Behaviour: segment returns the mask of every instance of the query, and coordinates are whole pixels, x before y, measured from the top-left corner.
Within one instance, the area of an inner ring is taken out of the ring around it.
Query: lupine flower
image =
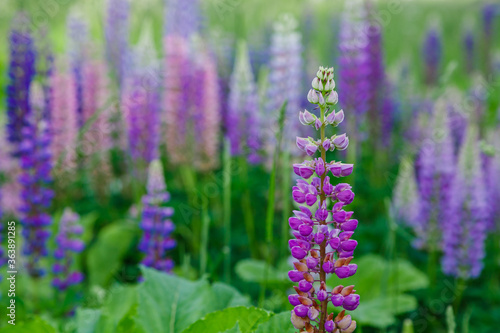
[[[443,246],[444,254],[442,260],[442,267],[445,274],[465,279],[478,277],[483,269],[483,260],[485,253],[485,245],[488,214],[488,203],[479,154],[478,131],[474,125],[469,125],[466,138],[460,152],[458,165],[453,182],[451,203],[450,207],[451,211],[447,220],[443,221]]]
[[[52,268],[54,276],[52,283],[54,287],[62,291],[73,285],[80,283],[84,277],[80,271],[72,270],[72,266],[74,261],[74,255],[83,251],[85,245],[80,238],[83,231],[83,227],[79,224],[80,216],[72,211],[70,208],[65,208],[62,216],[59,222],[59,231],[55,238],[55,240],[57,247],[54,253],[54,257],[56,261]]]
[[[20,146],[20,165],[22,172],[18,180],[22,186],[21,195],[22,204],[20,208],[21,216],[21,223],[23,227],[22,233],[24,240],[23,253],[28,257],[27,270],[29,275],[33,277],[39,277],[45,273],[39,266],[39,260],[48,254],[46,244],[50,234],[49,228],[52,222],[51,216],[46,211],[50,206],[54,194],[50,187],[52,180],[50,173],[52,168],[51,162],[49,129],[45,120],[36,120],[36,115],[32,114],[28,120],[27,125],[22,129],[23,140]]]
[[[187,40],[177,35],[167,35],[164,40],[165,50],[165,80],[164,85],[165,89],[164,94],[164,121],[166,125],[166,146],[169,160],[172,164],[177,165],[189,162],[188,157],[186,153],[189,149],[187,139],[189,114],[190,110],[189,103],[190,66],[189,51],[189,46]]]
[[[129,47],[128,43],[129,31],[129,17],[130,5],[128,0],[108,0],[107,16],[105,25],[106,49],[106,54],[109,64],[120,87],[122,86],[126,70],[129,64]]]
[[[160,124],[160,107],[159,84],[160,76],[157,56],[150,30],[144,30],[140,37],[139,42],[133,54],[134,70],[129,73],[126,78],[122,95],[122,107],[125,117],[128,136],[128,146],[131,157],[137,163],[141,163],[147,166],[150,162],[158,157],[158,152]]]
[[[416,232],[417,238],[414,245],[419,248],[434,248],[439,242],[441,237],[440,233],[441,225],[449,216],[450,200],[452,189],[452,182],[455,170],[454,171],[455,159],[452,138],[450,133],[448,115],[446,103],[442,98],[436,104],[434,114],[432,128],[421,148],[419,158],[418,182],[421,201],[421,210],[419,218],[420,223],[416,228]]]
[[[20,16],[15,19],[9,36],[10,52],[10,60],[8,73],[9,81],[7,88],[7,136],[8,140],[12,145],[12,154],[17,157],[20,155],[19,146],[23,140],[22,131],[27,124],[28,119],[31,113],[31,107],[29,101],[30,86],[35,74],[35,56],[34,43],[26,23],[27,18],[24,16]]]
[[[437,27],[431,27],[427,32],[423,44],[422,49],[422,53],[424,61],[425,67],[425,83],[428,85],[433,85],[437,84],[442,55],[442,48],[441,35]]]
[[[491,229],[498,229],[498,225],[494,225],[500,221],[500,206],[496,203],[500,202],[500,149],[497,147],[494,152],[494,155],[491,157],[486,169],[486,175],[485,180],[487,184],[488,194],[490,205],[491,212],[490,213],[490,225]],[[500,138],[500,132],[497,132],[493,139],[498,141]]]
[[[83,109],[83,69],[85,57],[85,48],[88,44],[87,38],[88,32],[87,25],[79,18],[74,15],[69,15],[67,21],[69,52],[71,67],[74,77],[74,81],[77,105],[76,104],[77,116],[77,120],[80,129],[84,124]]]
[[[200,30],[201,26],[201,18],[198,0],[182,1],[184,0],[165,0],[165,11],[166,9],[165,18],[165,35],[176,35],[187,39],[192,35]]]
[[[195,103],[193,115],[193,125],[195,133],[195,152],[194,159],[195,167],[200,170],[208,170],[212,169],[218,165],[218,151],[220,140],[219,131],[221,119],[221,109],[219,97],[219,90],[217,72],[215,60],[202,43],[199,43],[202,49],[197,51],[195,57],[193,66],[195,71],[193,83],[195,83],[195,93],[193,99]]]
[[[465,58],[466,70],[468,74],[472,73],[475,67],[475,41],[473,33],[471,29],[467,29],[464,33],[463,38],[463,46],[465,54]]]
[[[297,113],[301,106],[301,100],[300,96],[302,91],[301,83],[303,74],[301,35],[297,30],[297,22],[291,15],[285,15],[278,20],[275,24],[273,33],[271,39],[268,85],[266,112],[266,119],[269,119],[266,125],[266,130],[265,137],[267,154],[272,158],[274,150],[276,147],[276,133],[278,130],[278,111],[283,102],[286,100],[287,104],[285,120],[285,125],[283,130],[285,141],[293,144],[295,136],[292,136],[300,130],[300,124],[296,117]],[[292,146],[285,146],[284,149],[291,150]]]
[[[394,124],[395,117],[399,107],[398,102],[396,99],[393,84],[392,85],[387,78],[383,87],[383,96],[381,106],[380,120],[381,122],[381,140],[384,146],[389,146],[391,141],[391,136]]]
[[[484,5],[482,13],[483,23],[483,30],[485,34],[488,38],[491,38],[492,32],[493,32],[494,20],[498,12],[498,4],[490,3],[488,3]]]
[[[414,228],[418,227],[420,210],[420,199],[418,191],[414,165],[411,160],[403,159],[400,165],[398,175],[396,179],[396,183],[393,191],[392,210],[397,221],[400,221],[409,226]]]
[[[367,79],[370,70],[368,66],[369,55],[366,48],[368,44],[366,11],[363,3],[359,0],[354,0],[346,3],[345,11],[342,16],[339,43],[340,56],[339,61],[339,91],[343,98],[341,103],[343,107],[351,111],[351,128],[357,128],[361,127],[365,113],[368,111],[368,98],[370,94],[370,85]]]
[[[74,81],[74,76],[67,72],[67,68],[68,64],[63,59],[56,64],[55,71],[51,79],[52,101],[52,127],[51,131],[52,137],[52,142],[51,151],[54,165],[60,165],[62,169],[68,170],[74,168],[76,160],[76,153],[77,134],[79,130],[77,116],[77,102],[76,85]]]
[[[247,47],[243,41],[238,44],[237,55],[232,75],[230,81],[230,88],[228,106],[228,111],[226,119],[226,131],[230,142],[232,155],[236,155],[245,154],[249,163],[254,164],[258,163],[261,159],[259,153],[261,146],[261,125],[259,117],[257,89],[255,83],[249,60]],[[244,146],[248,148],[244,151]]]
[[[143,252],[145,256],[142,262],[145,266],[152,267],[158,270],[166,272],[170,272],[174,265],[173,261],[165,255],[166,253],[174,248],[176,244],[175,240],[170,237],[175,228],[175,226],[170,218],[174,212],[172,208],[163,206],[170,200],[170,195],[166,190],[166,186],[164,178],[162,165],[159,160],[155,160],[150,163],[149,169],[147,187],[147,193],[143,198],[143,206],[142,219],[139,225],[143,231],[143,235],[139,245],[139,250]]]
[[[0,141],[0,159],[0,171],[2,174],[4,181],[1,186],[2,190],[2,193],[8,193],[8,195],[0,195],[0,209],[4,215],[12,215],[19,216],[19,208],[21,205],[21,198],[20,194],[21,190],[21,185],[18,180],[20,173],[18,160],[10,154],[11,150],[9,147],[10,143],[7,140],[5,133],[1,130]]]
[[[312,157],[319,150],[321,156],[293,166],[294,172],[301,178],[293,188],[292,196],[295,202],[301,205],[299,209],[294,211],[294,216],[289,219],[289,223],[295,237],[289,243],[292,255],[297,260],[293,263],[295,269],[288,272],[290,280],[299,284],[293,288],[298,292],[289,296],[289,301],[294,307],[291,318],[293,326],[303,332],[354,332],[357,323],[352,320],[350,315],[345,315],[345,310],[351,311],[356,309],[359,304],[359,295],[355,293],[354,286],[337,286],[328,292],[326,285],[327,274],[336,274],[341,280],[356,274],[357,266],[351,262],[358,242],[351,238],[358,224],[357,219],[351,219],[353,212],[343,209],[354,200],[354,195],[348,183],[330,184],[329,172],[333,178],[347,176],[352,173],[353,165],[332,161],[326,162],[326,151],[347,149],[348,139],[345,134],[325,138],[325,128],[329,125],[336,127],[342,122],[344,115],[342,110],[335,112],[334,107],[337,102],[333,69],[320,67],[307,98],[313,104],[319,104],[320,112],[319,118],[306,111],[300,114],[300,121],[305,125],[314,126],[321,134],[321,138],[317,140],[310,138],[297,138],[297,147]],[[330,301],[334,306],[344,308],[335,318],[333,313],[328,314],[327,306]]]

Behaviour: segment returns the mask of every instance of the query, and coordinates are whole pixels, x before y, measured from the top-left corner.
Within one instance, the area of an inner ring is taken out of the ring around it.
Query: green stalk
[[[224,238],[225,242],[224,253],[224,275],[226,283],[230,283],[231,279],[231,165],[230,144],[227,138],[224,141],[223,168],[223,200],[224,222],[225,237]]]
[[[205,275],[207,267],[208,249],[208,239],[210,220],[208,212],[208,198],[203,197],[202,202],[203,200],[202,209],[202,228],[201,237],[200,260],[200,274],[201,276]]]
[[[255,235],[255,228],[250,192],[248,188],[248,172],[247,163],[246,159],[242,157],[239,161],[240,162],[241,178],[243,185],[245,189],[242,199],[242,203],[243,217],[249,242],[249,245],[252,258],[258,258],[258,248]]]
[[[259,305],[261,306],[265,296],[265,291],[267,286],[268,270],[272,262],[271,252],[273,239],[273,226],[275,203],[276,176],[281,150],[281,143],[284,124],[287,101],[285,100],[280,109],[278,122],[279,126],[278,132],[276,134],[276,149],[273,158],[273,164],[270,179],[268,203],[266,218],[266,228],[267,258],[267,263],[264,272],[264,282],[262,286],[259,298]]]

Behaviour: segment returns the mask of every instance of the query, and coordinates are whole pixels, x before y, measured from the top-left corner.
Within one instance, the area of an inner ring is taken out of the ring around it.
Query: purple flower
[[[428,85],[436,85],[440,74],[439,71],[442,55],[442,48],[441,35],[439,31],[436,27],[431,27],[427,32],[423,44],[422,49],[422,53],[424,61],[425,67],[425,83]]]
[[[73,269],[74,254],[82,252],[85,246],[85,244],[79,239],[83,232],[83,228],[79,223],[80,219],[79,215],[75,213],[69,208],[65,208],[62,216],[59,222],[59,230],[55,238],[55,240],[57,247],[54,254],[56,261],[52,269],[54,276],[52,283],[54,287],[62,291],[73,285],[80,283],[84,277],[82,273]]]
[[[130,55],[128,42],[129,34],[129,17],[130,5],[128,0],[109,0],[108,2],[107,15],[105,24],[106,54],[110,67],[120,87],[122,86],[124,77],[130,61],[129,58]]]
[[[166,190],[166,186],[164,178],[162,166],[160,160],[153,160],[149,166],[147,189],[147,194],[142,198],[143,205],[142,218],[140,226],[143,231],[143,235],[139,244],[139,250],[145,254],[142,262],[145,266],[152,267],[158,270],[166,272],[170,272],[174,265],[173,260],[166,256],[167,252],[175,248],[176,244],[175,240],[171,238],[171,234],[174,230],[175,226],[170,218],[173,214],[173,209],[163,205],[170,200],[170,195]]]
[[[201,26],[200,22],[202,22],[200,13],[199,2],[198,0],[182,1],[184,0],[165,0],[165,35],[176,35],[184,38],[188,38],[200,30]]]
[[[475,278],[479,276],[484,266],[483,261],[485,254],[485,242],[487,234],[487,226],[490,213],[479,153],[478,129],[470,123],[465,141],[460,151],[458,166],[453,180],[450,209],[451,213],[443,223],[443,246],[442,269],[445,274],[464,279]]]
[[[35,54],[34,43],[29,30],[25,27],[29,26],[26,16],[21,14],[14,20],[9,37],[10,53],[10,59],[8,72],[7,99],[7,136],[8,140],[12,145],[12,152],[13,156],[20,157],[20,146],[23,139],[22,131],[25,126],[28,126],[28,120],[31,114],[30,95],[30,86],[35,74]]]
[[[357,220],[350,219],[354,213],[343,209],[354,200],[354,195],[349,184],[341,183],[334,186],[330,182],[329,170],[336,177],[349,175],[352,171],[352,166],[338,162],[327,163],[323,156],[293,166],[294,173],[305,179],[298,179],[296,184],[292,189],[293,200],[301,206],[288,221],[296,238],[289,241],[290,248],[296,269],[289,272],[289,278],[294,282],[298,282],[297,295],[289,298],[292,305],[296,304],[291,319],[294,327],[300,330],[306,325],[312,325],[316,320],[317,330],[324,328],[328,331],[352,332],[357,324],[343,311],[333,320],[333,314],[324,313],[328,302],[332,302],[335,306],[342,306],[348,310],[354,310],[359,304],[359,295],[355,294],[352,286],[344,288],[340,285],[330,292],[326,291],[326,279],[329,274],[334,274],[342,279],[347,278],[356,273],[357,265],[351,263],[354,251],[358,244],[352,237],[358,224]],[[325,121],[336,117],[332,106],[320,103],[321,138],[317,141],[311,138],[297,138],[297,146],[312,156],[318,151],[325,156],[326,149],[324,144],[325,140],[331,141],[331,145],[339,149],[347,148],[348,140],[345,134],[334,136],[330,139],[325,137],[325,127],[331,124],[335,128],[340,122]],[[333,78],[333,68],[320,68],[312,84],[313,90],[326,101],[335,86]],[[313,122],[302,121],[307,126],[315,127]],[[309,146],[316,148],[308,151]],[[333,203],[330,208],[328,202]],[[315,299],[321,302],[320,306]],[[315,286],[319,281],[319,286]]]
[[[466,70],[468,74],[471,74],[475,68],[475,41],[474,36],[472,30],[468,29],[464,32],[463,39],[463,44],[465,55]]]

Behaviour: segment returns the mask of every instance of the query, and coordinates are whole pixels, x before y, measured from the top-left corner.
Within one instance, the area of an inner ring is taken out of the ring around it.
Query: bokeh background
[[[353,175],[346,178],[356,195],[351,207],[359,221],[355,259],[359,272],[343,284],[354,284],[362,302],[352,315],[358,322],[357,332],[498,332],[500,313],[500,131],[499,127],[500,65],[500,3],[476,1],[287,1],[237,0],[175,1],[75,0],[25,1],[8,0],[0,2],[0,81],[1,129],[0,162],[3,259],[0,301],[3,309],[9,304],[7,272],[7,221],[17,221],[16,327],[7,324],[7,315],[0,321],[0,332],[293,332],[287,295],[294,291],[286,273],[291,269],[288,219],[296,207],[290,190],[297,178],[291,167],[305,158],[295,147],[295,136],[314,135],[297,126],[298,110],[313,108],[305,98],[318,66],[334,66],[340,105],[347,116],[339,133],[347,132],[351,142],[347,152],[331,152],[327,158],[355,164]],[[162,207],[163,229],[153,230],[147,225],[155,206]],[[150,243],[159,244],[167,251],[151,255]],[[285,99],[284,123],[280,122],[280,108]]]

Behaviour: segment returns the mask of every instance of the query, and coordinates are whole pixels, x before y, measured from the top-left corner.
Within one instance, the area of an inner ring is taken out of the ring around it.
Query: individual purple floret
[[[341,279],[348,278],[356,273],[357,265],[351,262],[358,243],[352,237],[359,221],[351,218],[354,212],[343,209],[354,200],[354,194],[350,185],[346,183],[330,184],[330,177],[343,177],[352,174],[353,165],[332,161],[326,162],[326,151],[346,150],[349,140],[345,134],[326,137],[325,130],[329,125],[336,127],[344,120],[344,114],[342,110],[335,112],[334,107],[338,100],[338,96],[334,89],[335,85],[333,69],[320,67],[312,83],[312,88],[308,94],[308,100],[320,108],[319,118],[306,110],[300,113],[299,118],[302,125],[311,126],[320,131],[320,139],[297,137],[296,143],[299,149],[314,159],[293,165],[294,172],[301,178],[293,188],[292,195],[294,201],[301,206],[288,221],[295,238],[288,241],[294,260],[294,270],[289,271],[288,277],[299,285],[294,287],[297,293],[288,297],[293,307],[291,321],[295,328],[303,332],[354,332],[357,323],[352,320],[350,315],[345,315],[345,310],[352,311],[358,307],[360,297],[355,293],[354,286],[345,287],[340,284],[328,292],[326,284],[328,274],[334,274]],[[328,302],[343,309],[334,320],[333,313],[328,314]],[[314,157],[318,151],[321,157]]]
[[[447,106],[445,100],[439,99],[435,106],[431,129],[423,143],[419,153],[419,157],[418,179],[420,198],[421,197],[419,223],[415,229],[417,238],[414,245],[418,248],[437,249],[439,243],[440,245],[442,223],[449,218],[449,214],[450,200],[452,192],[452,182],[455,172],[455,161],[453,144],[453,140],[449,128],[449,122]]]
[[[147,189],[147,193],[143,198],[143,206],[142,219],[139,225],[143,231],[143,235],[139,245],[139,250],[145,254],[142,264],[168,273],[172,270],[174,263],[172,259],[166,256],[167,251],[172,250],[176,245],[176,241],[170,237],[175,228],[174,224],[170,218],[174,212],[172,208],[163,206],[170,200],[170,195],[166,190],[166,186],[164,178],[162,165],[159,160],[153,160],[149,167]]]
[[[35,52],[33,39],[28,29],[27,19],[24,15],[20,15],[14,20],[9,37],[10,53],[10,60],[8,72],[7,98],[7,136],[8,140],[12,145],[12,154],[16,157],[20,156],[19,146],[23,140],[22,130],[26,125],[31,114],[30,97],[30,86],[35,74]]]
[[[245,154],[249,163],[254,164],[258,163],[261,159],[259,152],[261,148],[261,125],[259,115],[259,110],[257,90],[250,65],[246,43],[240,42],[238,46],[237,55],[232,75],[230,81],[230,88],[228,106],[228,111],[226,119],[226,131],[230,142],[232,155],[236,155]]]
[[[479,152],[478,129],[473,125],[469,125],[466,138],[460,152],[458,166],[453,180],[450,213],[447,220],[443,221],[443,246],[444,254],[442,260],[442,267],[445,274],[464,279],[477,278],[483,269],[483,260],[485,253],[485,242],[487,234],[487,227],[489,212],[487,196]]]
[[[80,283],[84,277],[81,271],[73,270],[72,266],[74,262],[75,254],[83,251],[85,245],[80,238],[83,231],[82,227],[79,223],[81,217],[69,208],[65,208],[62,216],[59,222],[59,231],[55,238],[55,241],[57,246],[54,255],[56,261],[52,269],[54,276],[52,283],[54,287],[62,291],[73,285]]]
[[[51,168],[50,137],[47,123],[43,120],[39,121],[32,115],[28,121],[26,126],[22,129],[23,140],[20,146],[20,165],[22,172],[18,180],[22,186],[21,195],[22,204],[20,208],[21,218],[21,223],[23,227],[22,234],[24,238],[23,253],[27,258],[27,271],[30,276],[34,277],[38,277],[44,274],[43,270],[39,266],[39,261],[41,257],[47,256],[48,252],[46,243],[50,235],[49,228],[52,222],[51,216],[47,214],[47,210],[50,206],[54,194],[50,187],[52,181],[51,174]]]
[[[433,85],[437,84],[440,73],[439,72],[441,62],[442,54],[442,47],[441,34],[437,27],[432,27],[426,33],[422,48],[422,53],[424,61],[425,69],[425,83],[428,85]]]

